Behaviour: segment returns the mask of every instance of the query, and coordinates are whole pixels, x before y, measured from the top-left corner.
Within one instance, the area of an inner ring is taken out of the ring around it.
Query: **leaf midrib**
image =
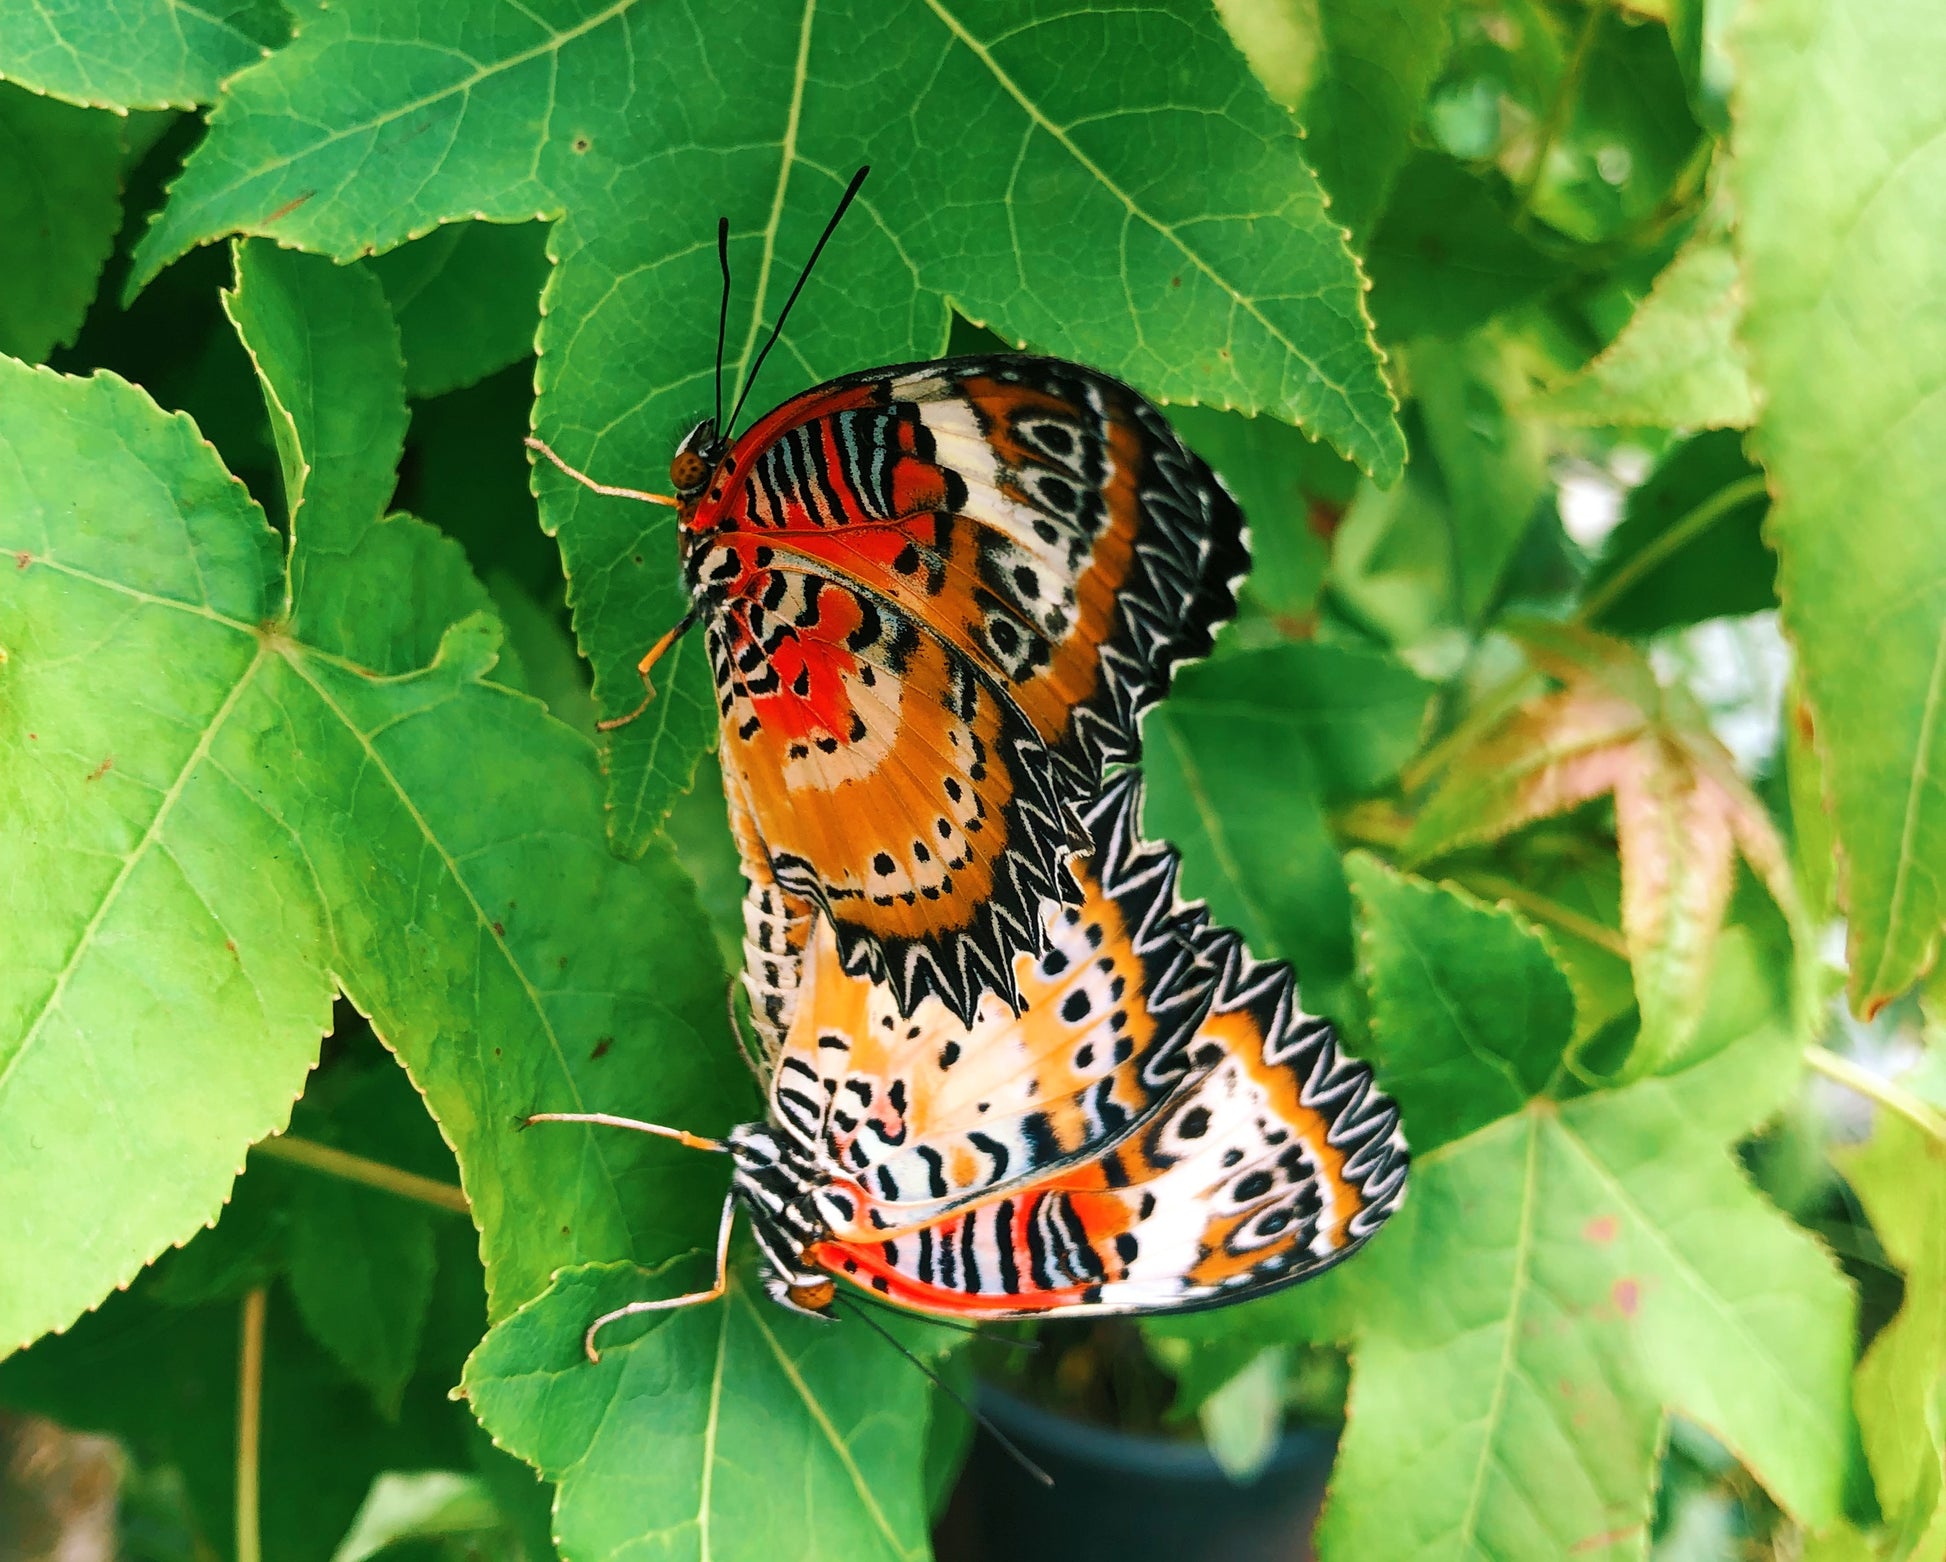
[[[902,1544],[843,1440],[763,1317],[762,1310],[750,1297],[746,1288],[739,1286],[732,1289],[731,1297],[747,1309],[753,1322],[783,1373],[804,1404],[812,1420],[828,1442],[852,1483],[862,1505],[895,1554],[909,1559],[921,1554],[908,1549]]]

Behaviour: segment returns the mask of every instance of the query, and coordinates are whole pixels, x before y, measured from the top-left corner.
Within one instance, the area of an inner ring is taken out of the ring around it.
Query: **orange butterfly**
[[[801,996],[768,1082],[769,1116],[716,1141],[606,1115],[540,1114],[535,1120],[599,1122],[637,1128],[733,1156],[735,1171],[719,1231],[716,1284],[702,1293],[632,1304],[595,1322],[586,1343],[612,1319],[715,1299],[726,1286],[727,1245],[737,1208],[747,1211],[773,1297],[800,1312],[830,1313],[846,1280],[902,1308],[951,1319],[1182,1311],[1239,1300],[1308,1278],[1358,1250],[1403,1199],[1408,1159],[1396,1108],[1365,1065],[1341,1052],[1329,1021],[1303,1012],[1289,967],[1252,961],[1237,936],[1176,899],[1177,855],[1139,838],[1140,781],[1122,773],[1082,817],[1096,848],[1080,874],[1081,905],[1047,905],[1041,957],[1017,956],[1018,1014],[989,994],[968,1026],[935,999],[904,1015],[889,988],[847,971],[835,935],[822,920],[805,959]]]
[[[987,989],[1016,1006],[1015,956],[1041,952],[1041,902],[1076,899],[1066,860],[1091,844],[1082,816],[1109,765],[1138,756],[1140,714],[1163,694],[1174,665],[1206,654],[1248,562],[1242,514],[1215,476],[1141,396],[1107,375],[1053,359],[1001,354],[863,370],[806,391],[730,438],[739,408],[697,424],[671,462],[690,612],[642,661],[643,674],[685,627],[702,624],[720,705],[722,770],[749,889],[747,978],[757,1022],[772,1048],[784,1037],[814,912],[828,925],[844,968],[888,985],[903,1015],[931,995],[969,1023]],[[814,262],[866,172],[860,170],[810,258]],[[804,281],[801,276],[750,376],[754,379]],[[718,229],[728,307],[727,223]]]

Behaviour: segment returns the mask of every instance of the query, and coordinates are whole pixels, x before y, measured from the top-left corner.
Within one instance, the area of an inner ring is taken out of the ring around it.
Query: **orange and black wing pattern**
[[[1241,512],[1214,476],[1140,396],[1107,376],[1054,360],[1002,354],[867,371],[807,392],[761,420],[734,444],[707,495],[685,513],[685,574],[706,629],[722,715],[724,769],[740,788],[771,880],[826,915],[847,968],[888,984],[903,1015],[932,995],[970,1024],[985,990],[1018,1007],[1013,960],[1045,949],[1041,901],[1076,901],[1068,859],[1091,845],[1080,814],[1098,793],[1106,766],[1137,757],[1140,714],[1163,694],[1174,665],[1206,654],[1248,561]]]
[[[1330,1022],[1302,1011],[1289,967],[1250,961],[1234,932],[1205,928],[1198,941],[1223,970],[1213,1001],[1190,1046],[1191,1074],[1143,1125],[1101,1156],[875,1242],[833,1234],[808,1248],[805,1258],[910,1310],[958,1317],[1187,1312],[1252,1297],[1311,1277],[1356,1252],[1402,1202],[1409,1162],[1396,1107],[1377,1087],[1369,1067],[1340,1051]]]
[[[1048,947],[1038,959],[1016,956],[1019,1015],[988,993],[969,1027],[931,997],[902,1017],[888,987],[844,970],[827,923],[820,917],[786,1043],[777,1057],[770,1090],[771,1121],[792,1134],[811,1155],[835,1229],[866,1241],[924,1224],[957,1208],[1099,1157],[1146,1122],[1192,1070],[1189,1048],[1209,1010],[1222,969],[1197,943],[1204,915],[1176,898],[1177,855],[1139,838],[1140,783],[1124,771],[1082,817],[1096,844],[1090,858],[1076,860],[1083,901],[1077,906],[1046,905]]]

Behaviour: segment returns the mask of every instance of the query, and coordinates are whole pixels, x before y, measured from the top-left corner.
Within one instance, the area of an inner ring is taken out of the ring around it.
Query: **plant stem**
[[[1879,1077],[1850,1060],[1819,1045],[1809,1045],[1804,1050],[1806,1061],[1813,1070],[1861,1094],[1902,1117],[1942,1144],[1946,1144],[1946,1117],[1893,1082]]]
[[[261,1562],[259,1467],[266,1288],[258,1286],[244,1296],[241,1323],[235,1481],[235,1553],[237,1562]]]
[[[1580,604],[1573,622],[1587,625],[1635,585],[1645,575],[1656,568],[1728,514],[1767,492],[1765,475],[1757,472],[1727,485],[1696,506],[1630,558]]]
[[[1518,190],[1514,214],[1516,223],[1525,218],[1551,149],[1564,126],[1601,22],[1609,8],[1610,0],[1590,0],[1582,27],[1539,132],[1532,160]]]
[[[461,1187],[408,1172],[329,1146],[286,1134],[265,1139],[253,1147],[257,1152],[462,1215],[471,1215],[470,1205]]]

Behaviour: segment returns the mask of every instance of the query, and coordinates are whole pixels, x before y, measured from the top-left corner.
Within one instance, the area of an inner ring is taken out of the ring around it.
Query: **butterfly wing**
[[[1152,1115],[1191,1066],[1186,1049],[1208,1007],[1221,969],[1199,946],[1204,914],[1176,900],[1176,854],[1139,838],[1140,780],[1131,771],[1115,778],[1083,818],[1097,845],[1079,876],[1085,899],[1079,907],[1047,906],[1049,946],[1038,961],[1018,956],[1018,982],[1026,1004],[1018,1016],[989,994],[969,1028],[932,998],[902,1017],[888,987],[845,972],[827,923],[820,923],[791,1033],[778,1059],[771,1095],[772,1119],[810,1151],[830,1192],[829,1224],[862,1240],[922,1224],[960,1206],[1100,1155]]]
[[[1228,930],[1212,930],[1204,947],[1225,964],[1219,990],[1191,1048],[1195,1068],[1148,1123],[1102,1157],[880,1242],[830,1239],[809,1249],[810,1260],[914,1310],[949,1315],[1007,1316],[1178,1312],[1240,1300],[1307,1279],[1354,1253],[1400,1204],[1409,1160],[1395,1105],[1377,1089],[1370,1068],[1341,1052],[1329,1022],[1301,1011],[1289,967],[1252,962]]]
[[[827,912],[847,967],[890,983],[903,1015],[932,994],[970,1024],[984,988],[1012,1001],[1013,956],[1041,951],[1040,900],[1075,898],[1062,864],[1088,841],[1077,815],[1097,794],[1104,766],[1137,757],[1140,714],[1164,692],[1173,666],[1206,653],[1247,563],[1242,517],[1225,489],[1146,402],[1118,381],[1057,360],[1003,355],[867,371],[806,393],[761,421],[736,443],[723,490],[698,511],[685,568],[722,641],[713,655],[726,720],[725,761],[753,777],[753,816],[777,877]],[[976,820],[979,850],[946,886],[936,843]]]

